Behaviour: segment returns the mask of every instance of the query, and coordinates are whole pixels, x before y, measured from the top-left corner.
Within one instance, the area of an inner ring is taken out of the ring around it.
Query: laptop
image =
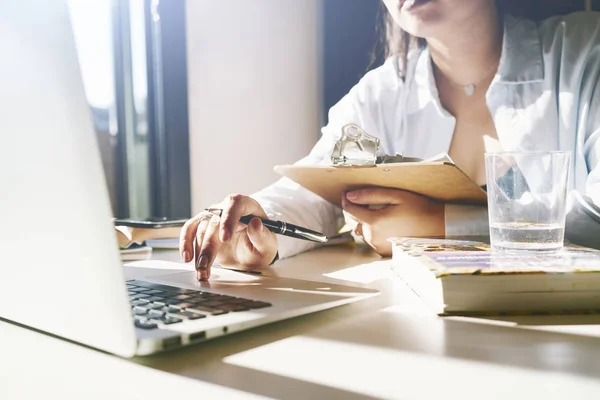
[[[146,355],[200,342],[223,335],[272,322],[330,308],[375,295],[377,291],[367,289],[290,279],[272,278],[216,269],[210,282],[199,283],[183,263],[180,270],[141,268],[124,268],[121,263],[111,217],[110,204],[90,112],[82,83],[67,5],[62,0],[2,0],[0,6],[0,184],[2,194],[0,198],[0,318],[66,339],[122,356]]]

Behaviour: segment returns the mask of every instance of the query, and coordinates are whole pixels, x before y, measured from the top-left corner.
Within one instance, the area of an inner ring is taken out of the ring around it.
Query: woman
[[[466,174],[481,186],[485,184],[484,152],[503,150],[567,150],[573,153],[570,189],[587,195],[596,204],[600,204],[600,21],[597,13],[578,13],[549,19],[540,24],[503,14],[493,0],[383,0],[392,22],[386,29],[392,54],[381,67],[370,72],[330,111],[328,123],[319,142],[300,164],[326,163],[344,124],[355,123],[380,140],[386,154],[402,153],[423,158],[446,152]],[[198,279],[208,279],[213,261],[245,268],[267,267],[277,256],[286,257],[308,249],[313,244],[284,237],[277,237],[266,229],[257,217],[246,226],[238,222],[240,216],[249,214],[287,221],[332,235],[339,229],[342,210],[285,178],[251,196],[232,195],[216,206],[225,210],[220,218],[202,214],[188,221],[182,232],[180,248],[183,261],[192,261],[195,253]],[[354,222],[356,232],[378,253],[389,256],[391,250],[386,238],[393,236],[429,236],[488,233],[486,207],[446,205],[409,192],[383,188],[370,188],[346,193],[342,200],[343,215]]]

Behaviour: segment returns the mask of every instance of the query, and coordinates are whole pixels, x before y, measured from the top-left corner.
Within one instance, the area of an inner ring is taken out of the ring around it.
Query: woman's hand
[[[224,265],[232,265],[244,269],[249,269],[267,266],[272,262],[278,252],[278,243],[275,234],[266,229],[259,218],[253,218],[248,225],[239,222],[240,217],[247,215],[253,215],[266,218],[266,214],[258,202],[247,196],[236,194],[227,196],[221,203],[211,206],[223,210],[221,217],[205,211],[186,222],[181,231],[180,242],[180,253],[184,261],[188,262],[195,258],[196,271],[198,280],[207,280],[210,276],[210,267],[215,260]]]
[[[361,237],[378,253],[383,256],[391,256],[391,243],[386,239],[395,236],[415,236],[419,237],[440,236],[445,235],[445,208],[443,203],[439,203],[417,194],[397,189],[379,188],[369,188],[347,192],[342,198],[342,207],[347,221],[354,224],[354,232]]]

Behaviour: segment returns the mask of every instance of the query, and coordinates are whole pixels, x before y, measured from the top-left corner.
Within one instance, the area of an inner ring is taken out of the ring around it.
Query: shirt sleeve
[[[447,237],[452,236],[485,236],[489,235],[489,224],[487,208],[486,206],[467,205],[445,204],[445,233]]]
[[[287,178],[282,178],[273,184],[251,196],[261,204],[269,218],[281,220],[317,231],[327,235],[336,235],[343,222],[343,215],[341,209]],[[370,128],[371,112],[368,108],[372,98],[371,89],[375,77],[372,73],[370,77],[366,76],[343,98],[329,110],[329,122],[322,130],[322,136],[308,155],[294,164],[299,165],[322,165],[331,163],[330,156],[335,144],[341,135],[341,129],[345,124],[354,123],[366,129]],[[317,243],[305,241],[278,235],[279,254],[280,258],[290,257],[298,253],[316,247]]]
[[[579,109],[577,122],[578,126],[577,131],[578,136],[584,140],[582,147],[588,173],[585,185],[585,191],[581,192],[571,191],[568,196],[568,209],[565,227],[565,238],[573,243],[600,249],[600,222],[591,217],[590,209],[600,208],[600,28],[595,31],[594,50],[589,49],[587,63],[579,97]]]
[[[342,215],[341,209],[286,177],[250,196],[260,203],[270,219],[280,220],[308,228],[322,233],[328,236],[336,235],[339,228]],[[323,135],[308,156],[296,163],[304,165],[316,165],[328,162],[336,138],[332,131],[326,127],[323,131]],[[282,235],[277,235],[279,258],[285,258],[318,246],[317,243],[287,237]]]
[[[339,228],[339,220],[342,215],[339,208],[287,178],[283,178],[275,183],[251,196],[260,203],[270,219],[281,220],[317,231],[329,236],[335,236]],[[277,235],[279,258],[285,258],[318,246],[318,243]]]
[[[351,123],[356,124],[373,136],[381,135],[384,130],[381,125],[386,121],[381,111],[382,104],[386,102],[381,97],[384,92],[394,97],[398,94],[402,84],[399,80],[395,60],[391,57],[380,67],[368,72],[340,101],[329,110],[328,123],[322,130],[322,136],[307,157],[296,162],[297,165],[331,165],[331,153],[336,142],[341,136],[341,130],[344,125]],[[341,209],[287,178],[283,178],[251,196],[259,202],[269,217],[292,223],[330,235],[336,235],[343,224],[343,215]],[[300,240],[278,235],[279,253],[281,259],[318,246],[316,243]]]

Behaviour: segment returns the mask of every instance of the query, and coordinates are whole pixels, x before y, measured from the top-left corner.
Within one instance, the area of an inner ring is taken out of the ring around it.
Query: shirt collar
[[[416,64],[414,67],[414,77],[415,91],[411,90],[416,96],[416,101],[410,101],[409,106],[416,106],[416,110],[409,110],[409,112],[413,112],[425,108],[432,100],[436,106],[439,104],[439,94],[436,86],[429,49],[426,46],[417,57]]]
[[[504,20],[504,27],[503,46],[498,69],[496,76],[498,77],[499,82],[512,83],[525,83],[538,82],[544,80],[544,66],[538,28],[535,22],[525,19],[516,18],[506,13]]]
[[[502,50],[497,72],[494,80],[498,82],[516,84],[538,82],[544,80],[544,68],[541,47],[537,25],[533,21],[517,18],[508,14],[504,15],[504,28]],[[409,108],[415,107],[417,110],[408,110],[413,112],[422,109],[431,101],[439,106],[438,93],[435,83],[429,50],[426,48],[414,55],[418,58],[413,66],[414,80],[416,87],[416,101],[411,103]]]

